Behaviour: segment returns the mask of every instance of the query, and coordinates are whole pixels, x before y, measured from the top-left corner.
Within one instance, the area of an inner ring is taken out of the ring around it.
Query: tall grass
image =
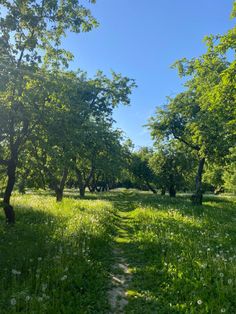
[[[2,220],[0,227],[0,313],[103,313],[108,309],[107,290],[109,279],[112,234],[114,229],[114,210],[110,202],[95,200],[83,200],[65,199],[61,204],[57,204],[52,196],[27,195],[13,197],[17,215],[17,224],[13,227],[6,227]]]
[[[234,199],[207,198],[201,211],[191,205],[189,201],[183,198],[172,200],[151,197],[139,203],[133,211],[128,214],[129,219],[127,227],[131,228],[132,236],[128,242],[123,244],[123,248],[128,256],[131,269],[133,273],[133,280],[129,290],[129,303],[126,313],[236,313],[236,204]]]
[[[70,191],[62,203],[57,205],[53,196],[32,194],[23,196],[15,195],[13,199],[18,221],[14,227],[6,227],[2,213],[0,217],[0,314],[19,313],[110,313],[108,293],[110,285],[110,273],[114,259],[111,252],[115,246],[121,249],[132,273],[132,279],[129,283],[127,313],[156,313],[160,314],[179,313],[236,313],[236,199],[227,197],[205,197],[203,207],[193,207],[188,199],[182,196],[175,199],[143,193],[119,191],[121,192],[89,195],[83,200],[76,199],[77,195]]]

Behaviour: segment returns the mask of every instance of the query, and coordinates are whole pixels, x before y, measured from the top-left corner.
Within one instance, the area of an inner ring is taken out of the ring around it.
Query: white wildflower
[[[61,277],[61,281],[63,281],[67,279],[67,275],[65,275]]]
[[[20,275],[21,273],[21,272],[14,269],[12,269],[12,274],[16,275]]]
[[[10,302],[12,306],[16,305],[16,299],[14,298],[13,297],[10,301]]]

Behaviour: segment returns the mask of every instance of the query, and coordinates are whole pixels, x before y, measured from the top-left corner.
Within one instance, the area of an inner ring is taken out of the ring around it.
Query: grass
[[[109,313],[108,291],[110,284],[109,273],[114,262],[112,252],[114,247],[121,249],[132,273],[132,277],[128,289],[128,304],[125,309],[126,313],[231,313],[236,313],[236,199],[232,197],[205,197],[203,207],[192,207],[188,199],[183,196],[172,199],[147,193],[129,192],[115,192],[100,194],[88,194],[84,200],[80,200],[75,193],[70,191],[62,204],[57,204],[51,195],[36,195],[14,196],[14,203],[17,214],[17,224],[13,227],[6,227],[1,213],[0,236],[0,308],[2,313]]]
[[[122,215],[126,218],[125,223],[121,228],[128,231],[128,237],[118,239],[118,245],[124,251],[132,272],[132,280],[128,293],[129,303],[126,309],[126,313],[231,313],[236,313],[236,207],[235,199],[211,198],[206,198],[203,208],[194,208],[186,198],[180,197],[173,199],[152,196],[138,197],[133,196],[133,210],[126,211],[124,206]]]
[[[109,272],[111,261],[111,243],[114,230],[114,210],[109,202],[96,200],[83,200],[65,199],[62,204],[56,204],[54,198],[50,196],[27,195],[13,197],[17,215],[17,224],[13,227],[6,227],[2,221],[0,228],[0,313],[104,313],[109,307],[107,297],[107,287],[109,283]]]

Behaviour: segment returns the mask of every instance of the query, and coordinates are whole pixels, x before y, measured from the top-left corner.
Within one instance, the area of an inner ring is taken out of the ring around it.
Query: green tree
[[[222,164],[216,164],[212,163],[214,164],[206,164],[206,169],[203,178],[203,183],[209,187],[210,187],[211,191],[213,188],[214,193],[217,194],[218,194],[224,191],[224,187],[223,189],[224,183],[223,177],[224,169],[224,165]]]
[[[156,153],[155,151],[149,162],[151,168],[154,172],[157,178],[158,187],[162,190],[162,195],[164,195],[166,190],[168,190],[170,197],[175,197],[178,190],[185,190],[189,188],[188,184],[189,184],[188,180],[192,175],[193,170],[196,166],[196,161],[192,153],[182,145],[175,141],[171,141],[168,145],[166,144],[158,147]]]
[[[151,129],[153,138],[158,142],[164,142],[174,138],[186,145],[197,153],[199,160],[199,164],[196,176],[196,191],[192,198],[195,204],[202,204],[202,178],[205,161],[212,162],[218,162],[228,154],[229,150],[234,144],[236,140],[236,134],[235,129],[236,125],[235,86],[235,61],[231,61],[227,60],[227,53],[228,49],[235,49],[235,28],[226,35],[217,37],[218,42],[214,45],[214,37],[211,36],[206,39],[208,47],[207,52],[200,57],[189,61],[184,59],[177,62],[173,65],[179,69],[180,76],[191,76],[185,85],[187,90],[181,93],[172,99],[168,98],[168,104],[166,108],[158,110],[156,116],[151,120],[149,125]]]
[[[49,67],[52,69],[58,69],[61,65],[66,66],[73,56],[67,51],[61,48],[61,38],[65,36],[68,31],[79,33],[81,31],[87,31],[98,24],[91,15],[90,11],[76,1],[60,1],[44,0],[40,2],[35,0],[19,1],[5,1],[0,1],[0,8],[3,13],[0,22],[0,88],[1,92],[0,99],[0,108],[1,112],[0,129],[1,133],[0,140],[1,152],[0,163],[6,167],[7,175],[8,179],[3,199],[3,205],[7,222],[14,223],[14,212],[13,208],[10,204],[10,199],[16,178],[16,171],[19,157],[19,153],[22,149],[29,135],[35,127],[35,107],[39,105],[34,96],[31,100],[32,93],[28,94],[28,86],[37,79],[38,74],[42,71],[39,67],[41,61],[43,67]]]
[[[132,155],[130,167],[130,171],[133,176],[135,180],[137,185],[140,187],[144,186],[147,189],[151,191],[155,194],[157,193],[155,186],[156,178],[154,173],[149,165],[149,161],[153,153],[152,150],[147,147],[141,147],[138,151],[133,153]]]
[[[234,192],[232,193],[236,194],[236,151],[235,147],[231,149],[230,153],[227,157],[227,164],[224,171],[223,175],[224,185],[225,189],[229,191],[230,192]]]

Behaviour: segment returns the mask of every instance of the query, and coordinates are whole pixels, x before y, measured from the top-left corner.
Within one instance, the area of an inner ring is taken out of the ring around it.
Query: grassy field
[[[17,224],[13,227],[6,227],[1,212],[0,235],[0,313],[110,313],[108,293],[111,285],[110,273],[115,262],[114,248],[119,249],[128,263],[132,276],[127,289],[127,298],[129,302],[124,311],[128,313],[236,313],[236,199],[232,197],[206,197],[202,208],[192,207],[188,199],[184,196],[172,199],[147,193],[129,192],[115,192],[103,194],[89,195],[82,201],[74,194],[69,192],[62,204],[56,204],[54,197],[47,195],[37,195],[13,196],[17,215]]]

